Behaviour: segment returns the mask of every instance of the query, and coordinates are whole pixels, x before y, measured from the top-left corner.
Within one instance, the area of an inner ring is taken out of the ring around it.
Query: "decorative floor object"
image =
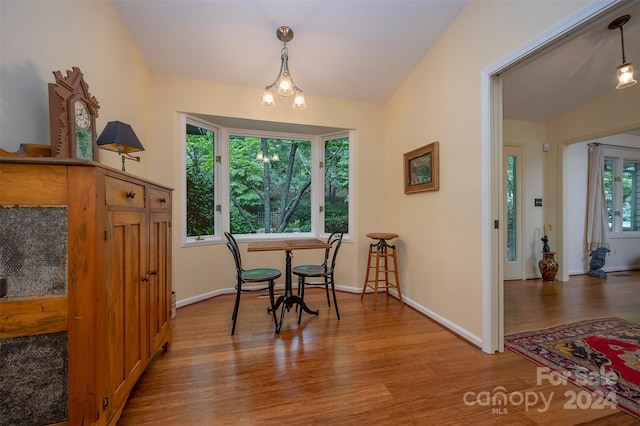
[[[509,334],[505,336],[505,347],[564,378],[607,402],[613,402],[620,409],[640,419],[640,325],[618,318],[601,318],[541,329]]]

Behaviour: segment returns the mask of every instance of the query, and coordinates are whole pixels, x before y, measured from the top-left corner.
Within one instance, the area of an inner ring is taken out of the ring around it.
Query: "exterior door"
[[[505,223],[504,238],[504,251],[505,255],[504,264],[504,280],[517,279],[525,279],[522,259],[523,255],[522,232],[523,225],[522,202],[523,163],[522,158],[522,147],[505,145],[503,151],[503,159],[504,171],[503,175],[504,201],[504,218]]]

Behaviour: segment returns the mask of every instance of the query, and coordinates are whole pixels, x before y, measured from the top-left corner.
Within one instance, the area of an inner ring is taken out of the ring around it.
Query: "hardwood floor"
[[[640,323],[640,270],[615,273],[609,273],[606,279],[592,277],[587,275],[570,276],[570,281],[546,283],[541,280],[506,281],[504,285],[505,327],[506,333],[555,325],[584,319],[613,316]]]
[[[470,424],[567,425],[574,424],[625,425],[640,424],[639,420],[616,409],[568,409],[566,391],[579,389],[571,384],[555,386],[538,379],[536,365],[509,351],[493,355],[487,355],[408,306],[402,307],[396,299],[380,297],[375,311],[369,295],[362,303],[358,294],[339,292],[338,297],[342,320],[338,321],[332,308],[327,307],[323,289],[309,289],[305,298],[311,307],[321,309],[318,317],[304,314],[301,326],[294,311],[287,313],[281,334],[275,335],[272,317],[266,312],[267,299],[245,294],[241,302],[236,335],[230,336],[233,296],[225,295],[179,309],[174,323],[172,351],[157,357],[135,386],[118,425],[185,425],[263,425],[281,423],[312,425],[449,425]],[[640,323],[640,270],[625,277],[611,277],[603,281],[585,277],[572,278],[571,282],[550,284],[537,280],[505,283],[505,327],[508,332],[551,325],[590,317],[617,316]],[[498,406],[484,401],[500,390],[513,397],[510,404]],[[518,404],[518,396],[528,397],[532,405]]]

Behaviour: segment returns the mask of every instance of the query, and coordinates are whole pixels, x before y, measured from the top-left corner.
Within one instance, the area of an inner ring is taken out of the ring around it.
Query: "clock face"
[[[76,141],[75,154],[77,158],[87,160],[93,160],[93,138],[92,119],[88,109],[85,103],[79,100],[74,102],[75,118],[75,135]]]
[[[89,129],[91,125],[91,116],[86,105],[81,101],[75,101],[75,121],[76,127],[85,130]]]

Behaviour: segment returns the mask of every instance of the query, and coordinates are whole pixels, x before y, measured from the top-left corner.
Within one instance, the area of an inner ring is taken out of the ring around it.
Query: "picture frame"
[[[408,152],[404,154],[404,193],[409,194],[427,191],[435,191],[439,190],[439,142],[435,141],[432,143]]]

